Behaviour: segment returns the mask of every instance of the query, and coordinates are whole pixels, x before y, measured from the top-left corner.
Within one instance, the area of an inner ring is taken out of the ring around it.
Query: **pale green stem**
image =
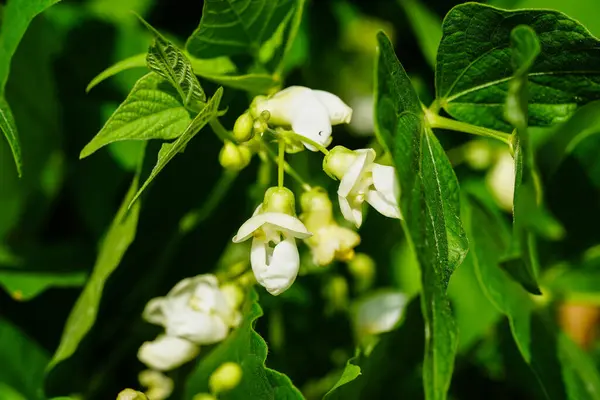
[[[511,146],[511,135],[507,133],[470,124],[440,116],[428,110],[425,110],[426,119],[431,128],[438,128],[467,133],[497,139]]]
[[[285,131],[284,135],[292,138],[307,144],[311,145],[316,148],[326,156],[329,152],[330,151],[320,144],[310,139],[291,131]]]
[[[284,166],[285,172],[298,182],[302,187],[302,189],[309,192],[312,188],[293,167],[286,162],[284,162]],[[266,145],[262,146],[273,162],[277,163],[277,157],[275,153]]]
[[[221,123],[217,117],[215,117],[208,121],[215,134],[224,142],[227,140],[230,141],[235,142],[235,140],[231,134]]]
[[[279,140],[278,152],[279,150],[277,163],[278,165],[278,186],[281,188],[285,187],[284,186],[284,179],[285,157],[285,142],[281,137]]]

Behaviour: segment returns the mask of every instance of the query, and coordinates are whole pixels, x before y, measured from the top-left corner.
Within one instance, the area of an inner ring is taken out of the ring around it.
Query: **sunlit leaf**
[[[15,300],[22,301],[30,300],[43,292],[49,288],[56,287],[78,287],[83,285],[86,279],[86,275],[83,271],[67,272],[62,273],[57,272],[30,271],[17,269],[9,270],[0,270],[0,284]]]
[[[540,53],[528,72],[529,90],[530,96],[529,125],[546,125],[565,120],[580,106],[590,101],[600,98],[600,42],[584,27],[576,21],[559,12],[550,10],[524,10],[508,11],[477,3],[466,3],[454,7],[444,19],[442,40],[439,47],[436,69],[436,96],[439,105],[457,119],[483,126],[504,130],[510,129],[504,118],[504,102],[512,72],[509,67],[511,62],[510,33],[517,25],[528,25],[536,32],[540,42]]]
[[[137,68],[146,67],[146,53],[142,54],[138,54],[125,59],[118,62],[109,67],[92,79],[86,88],[86,92],[89,92],[93,88],[103,81],[123,71],[128,70],[133,68]]]
[[[238,386],[231,390],[219,395],[220,399],[304,399],[300,392],[285,375],[266,367],[265,363],[267,356],[267,343],[253,330],[257,319],[264,314],[258,302],[258,296],[255,291],[251,290],[243,308],[244,318],[239,326],[217,347],[197,364],[194,370],[189,375],[186,382],[184,399],[192,400],[196,394],[209,392],[208,380],[211,374],[222,364],[226,362],[236,362],[242,367],[242,378]]]
[[[456,329],[445,292],[450,276],[466,255],[468,244],[459,218],[458,183],[451,165],[440,144],[426,123],[420,101],[405,71],[395,55],[390,40],[381,32],[378,36],[379,53],[376,77],[376,131],[380,140],[393,157],[401,186],[401,209],[404,217],[403,224],[406,233],[413,245],[421,269],[422,279],[422,305],[427,332],[423,378],[427,399],[444,399],[450,384],[457,344]]]
[[[85,158],[107,144],[118,141],[127,140],[174,139],[181,135],[189,124],[191,120],[190,114],[183,105],[177,94],[164,79],[152,72],[139,79],[128,96],[108,120],[100,131],[84,148],[80,154],[80,158]]]

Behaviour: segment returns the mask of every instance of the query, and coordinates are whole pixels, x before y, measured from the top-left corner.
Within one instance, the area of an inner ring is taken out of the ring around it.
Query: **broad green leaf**
[[[9,144],[15,163],[18,175],[22,176],[22,161],[21,148],[18,136],[17,129],[11,109],[1,93],[0,94],[0,128]]]
[[[242,54],[249,54],[258,57],[262,44],[272,37],[282,21],[292,12],[296,5],[296,0],[206,0],[204,4],[202,15],[199,26],[188,39],[186,47],[190,54],[199,58],[210,58],[227,55]]]
[[[21,177],[22,169],[22,162],[20,145],[18,139],[17,129],[10,109],[4,97],[4,92],[8,77],[12,58],[18,46],[30,23],[34,18],[37,15],[60,0],[10,0],[6,6],[2,9],[2,20],[0,24],[0,128],[10,145],[18,173]]]
[[[179,48],[169,41],[143,19],[139,17],[142,22],[155,36],[153,43],[150,45],[146,59],[148,68],[164,78],[171,83],[180,95],[185,106],[192,105],[197,102],[206,102],[206,96],[197,78],[194,73],[192,66],[189,60]]]
[[[504,100],[512,74],[509,67],[511,58],[510,41],[511,30],[519,25],[528,25],[536,32],[540,42],[540,53],[528,72],[530,98],[529,115],[529,125],[546,125],[565,120],[580,106],[600,97],[600,42],[576,21],[559,12],[550,10],[526,10],[508,11],[477,3],[467,3],[456,6],[447,14],[443,24],[443,36],[439,47],[436,68],[436,95],[438,104],[457,119],[483,126],[504,130],[511,129],[504,119]]]
[[[266,343],[253,329],[257,319],[264,314],[258,302],[258,296],[255,290],[251,290],[243,308],[243,319],[240,325],[228,337],[205,357],[200,360],[193,371],[189,374],[185,386],[184,399],[192,400],[196,394],[209,392],[208,381],[211,374],[222,364],[226,362],[236,362],[242,367],[242,378],[238,386],[231,390],[219,395],[219,399],[303,399],[302,395],[287,376],[265,366],[268,351]]]
[[[421,269],[422,283],[422,304],[427,333],[423,376],[427,399],[444,399],[450,384],[457,345],[456,329],[446,294],[448,281],[453,271],[462,261],[466,254],[468,245],[459,217],[458,183],[452,167],[439,142],[425,122],[422,107],[406,73],[395,55],[390,40],[382,33],[378,33],[379,53],[376,74],[376,132],[380,141],[393,157],[401,188],[401,209],[404,217],[403,227],[414,249]]]
[[[82,292],[70,313],[64,328],[60,343],[46,370],[49,371],[62,361],[72,356],[78,348],[79,344],[94,324],[100,304],[104,284],[120,263],[128,248],[135,238],[139,214],[141,206],[139,202],[129,207],[131,200],[139,187],[139,177],[143,156],[139,160],[139,168],[134,177],[130,187],[106,234],[101,246],[92,272]]]
[[[429,9],[424,1],[420,0],[398,0],[398,3],[403,7],[413,31],[421,48],[421,50],[427,61],[432,67],[435,67],[438,46],[442,37],[441,20],[436,14]]]
[[[4,319],[0,318],[0,366],[0,385],[4,387],[4,392],[0,391],[0,398],[9,400],[11,397],[5,397],[5,393],[12,389],[14,393],[18,393],[22,395],[24,399],[31,400],[41,400],[45,399],[43,392],[44,368],[48,360],[48,355],[44,349],[18,329],[15,325]]]
[[[124,140],[174,139],[181,135],[191,121],[190,115],[175,92],[166,81],[155,73],[151,72],[138,80],[128,96],[108,120],[100,131],[83,149],[80,154],[80,158],[85,158],[107,144]]]
[[[223,88],[219,87],[211,99],[207,102],[205,107],[199,112],[189,124],[183,133],[174,142],[163,144],[158,154],[158,159],[156,164],[152,170],[150,175],[132,199],[130,205],[134,204],[137,199],[146,188],[162,170],[178,153],[183,151],[190,140],[213,118],[217,115],[219,106],[223,92]]]
[[[49,288],[54,287],[76,287],[83,286],[86,279],[86,275],[83,271],[67,272],[54,272],[34,271],[15,269],[8,270],[4,269],[0,271],[0,284],[15,300],[24,301],[32,299]]]
[[[541,192],[540,181],[536,169],[528,132],[528,74],[540,52],[540,44],[535,33],[530,27],[521,25],[514,28],[511,34],[512,63],[514,71],[514,75],[509,84],[505,110],[506,118],[515,128],[513,136],[513,142],[515,166],[515,175],[513,217],[513,239],[510,251],[510,259],[502,265],[508,272],[530,292],[534,294],[541,294],[537,281],[537,258],[535,246],[535,237],[527,223],[530,217],[531,210],[535,210],[541,202]]]

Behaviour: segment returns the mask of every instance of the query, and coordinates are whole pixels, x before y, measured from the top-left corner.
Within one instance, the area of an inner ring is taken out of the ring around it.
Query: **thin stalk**
[[[303,190],[310,191],[312,188],[300,174],[288,163],[284,162],[284,171],[301,185]],[[270,158],[274,163],[277,163],[277,155],[265,144],[263,147]]]
[[[474,125],[443,117],[436,114],[428,110],[426,110],[425,114],[431,128],[438,128],[462,132],[497,139],[511,146],[511,135],[507,133]]]
[[[215,134],[224,142],[227,140],[235,142],[235,140],[231,134],[221,123],[217,117],[215,117],[211,119],[210,118],[209,123]]]
[[[284,186],[284,179],[285,157],[285,143],[283,139],[280,139],[278,145],[278,162],[277,160],[278,168],[278,187],[283,188]]]

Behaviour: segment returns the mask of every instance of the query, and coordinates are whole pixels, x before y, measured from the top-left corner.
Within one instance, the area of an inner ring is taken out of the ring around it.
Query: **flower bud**
[[[232,171],[239,171],[245,168],[249,163],[252,157],[252,153],[250,149],[243,145],[239,146],[230,141],[225,141],[224,145],[220,152],[219,157],[219,161],[223,168]]]
[[[207,393],[198,393],[200,394],[196,394],[192,399],[193,400],[217,400],[217,398],[211,394]]]
[[[209,385],[210,391],[214,394],[225,392],[235,388],[240,383],[242,376],[242,370],[239,364],[232,362],[225,362],[214,371],[209,378]]]
[[[369,288],[372,284],[375,276],[376,268],[374,260],[366,254],[362,253],[357,253],[348,263],[348,268],[356,283],[356,287],[358,291],[363,291]]]
[[[332,213],[332,204],[327,193],[324,189],[319,187],[316,187],[311,190],[303,193],[300,198],[301,207],[304,213]]]
[[[473,140],[466,144],[464,152],[464,158],[468,165],[474,169],[479,170],[487,169],[490,165],[493,157],[492,150],[489,143],[484,140]]]
[[[144,370],[138,374],[138,379],[141,385],[147,388],[145,395],[152,400],[163,400],[168,398],[172,394],[174,386],[173,380],[169,377],[156,370]]]
[[[242,305],[244,301],[244,292],[241,287],[237,284],[233,283],[226,283],[222,285],[221,284],[220,289],[224,296],[226,300],[231,306],[231,307],[235,309],[239,309]]]
[[[329,280],[327,284],[324,288],[324,295],[329,301],[328,307],[330,311],[335,311],[342,310],[346,308],[348,304],[348,285],[346,279],[340,275],[335,275]]]
[[[268,98],[266,97],[268,96],[260,95],[254,98],[250,106],[249,112],[254,119],[259,118],[261,112],[264,108],[263,106]]]
[[[117,400],[148,400],[148,398],[142,393],[129,388],[127,388],[120,392],[117,397]]]
[[[323,164],[323,170],[332,178],[341,180],[350,166],[355,160],[357,156],[353,151],[341,146],[336,146],[324,157]]]
[[[267,212],[276,212],[283,213],[295,216],[295,201],[294,194],[288,189],[284,187],[270,187],[265,194],[263,204],[263,209]]]
[[[261,135],[267,130],[268,126],[267,122],[260,118],[259,118],[254,121],[252,130],[253,134],[257,136]]]
[[[247,112],[239,116],[234,125],[233,131],[233,135],[237,141],[241,143],[247,141],[251,139],[253,135],[253,125],[254,121],[251,115]]]

